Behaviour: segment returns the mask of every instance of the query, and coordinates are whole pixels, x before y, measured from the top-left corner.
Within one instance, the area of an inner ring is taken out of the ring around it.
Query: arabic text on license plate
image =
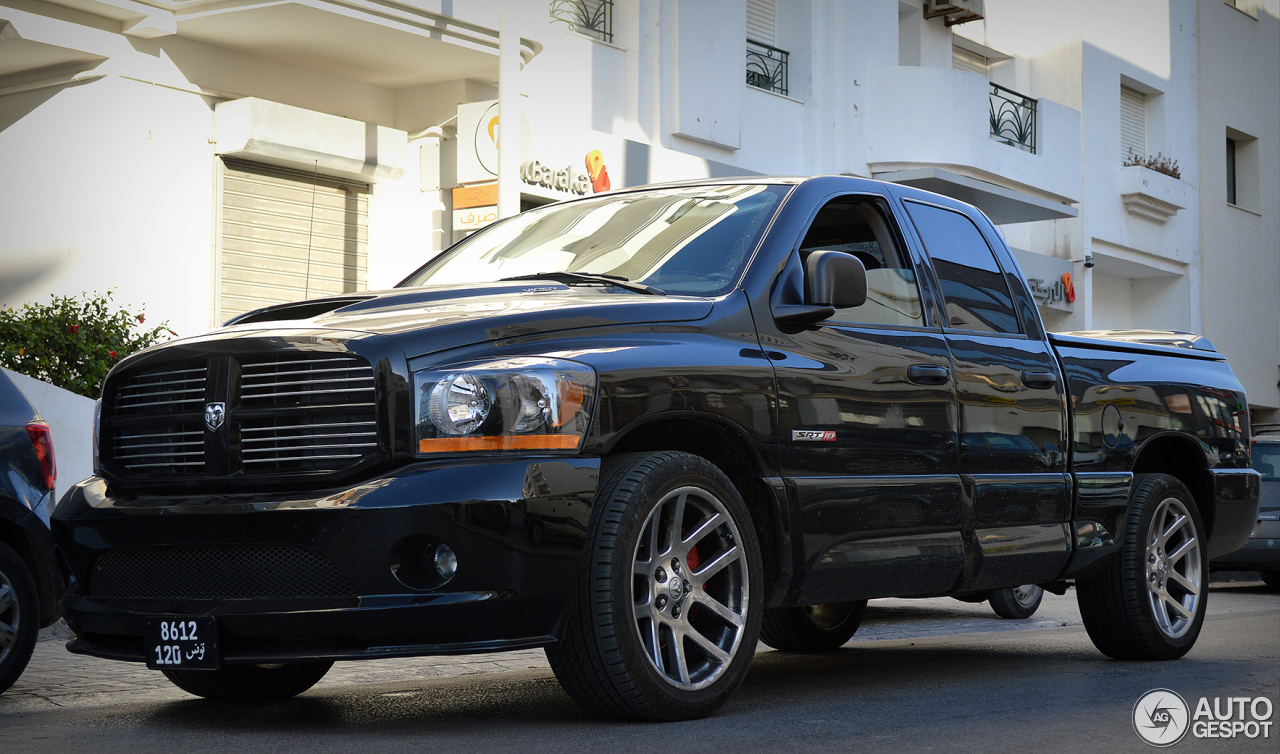
[[[216,635],[216,626],[213,618],[207,617],[191,618],[149,618],[146,625],[147,667],[155,669],[178,668],[211,669],[218,667]]]

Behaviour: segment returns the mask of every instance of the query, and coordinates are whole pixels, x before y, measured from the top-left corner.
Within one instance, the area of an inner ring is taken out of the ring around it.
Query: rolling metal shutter
[[[957,46],[953,46],[953,69],[977,73],[985,77],[988,77],[988,63],[986,57]]]
[[[360,290],[366,288],[368,185],[225,158],[222,201],[219,321],[263,306]]]
[[[775,0],[747,0],[747,39],[771,46],[776,46],[776,15]]]
[[[1125,86],[1121,86],[1121,154],[1122,162],[1128,159],[1131,153],[1140,157],[1146,155],[1145,129],[1145,94]]]

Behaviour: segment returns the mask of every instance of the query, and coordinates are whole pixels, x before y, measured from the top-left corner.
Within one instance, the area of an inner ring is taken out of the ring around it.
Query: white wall
[[[1280,128],[1280,85],[1275,74],[1280,57],[1280,1],[1258,2],[1248,14],[1217,0],[1199,0],[1200,170],[1199,201],[1202,223],[1200,237],[1203,261],[1201,308],[1205,334],[1228,358],[1244,386],[1258,419],[1276,421],[1280,400],[1277,324],[1280,320]],[[1225,143],[1228,128],[1256,137],[1253,155],[1237,155],[1237,160],[1254,159],[1258,191],[1253,208],[1227,205]]]

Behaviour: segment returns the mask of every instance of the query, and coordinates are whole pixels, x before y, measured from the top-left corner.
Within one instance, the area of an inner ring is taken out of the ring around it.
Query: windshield
[[[727,185],[671,188],[601,197],[531,210],[491,226],[461,242],[401,283],[401,287],[428,285],[480,283],[552,273],[578,273],[552,277],[569,285],[590,285],[625,294],[629,290],[589,276],[602,276],[639,283],[669,294],[716,296],[730,291],[764,227],[790,187],[777,185]]]

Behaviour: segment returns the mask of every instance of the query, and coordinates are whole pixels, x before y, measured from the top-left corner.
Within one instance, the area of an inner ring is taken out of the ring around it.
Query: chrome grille
[[[202,411],[205,394],[207,374],[207,365],[203,363],[179,363],[129,376],[117,390],[115,400],[115,412],[122,414],[163,411]]]
[[[372,368],[360,358],[346,356],[298,357],[290,355],[260,360],[242,362],[240,399],[243,405],[293,405],[374,402],[374,378]]]
[[[277,474],[345,471],[378,453],[380,444],[374,369],[364,357],[345,351],[260,350],[244,354],[212,354],[144,367],[115,377],[104,396],[100,450],[105,469],[128,479],[161,483],[184,480],[261,479]],[[225,420],[206,426],[206,408],[221,403]]]
[[[163,547],[110,550],[101,554],[94,562],[89,575],[88,594],[92,598],[147,600],[176,599],[248,599],[337,597],[353,595],[355,590],[348,578],[323,556],[306,548],[294,546],[163,546]]]
[[[345,415],[323,415],[307,419],[293,418],[278,420],[245,421],[241,428],[242,462],[247,473],[287,470],[338,469],[355,462],[369,454],[377,447],[377,427],[373,412],[369,411]]]
[[[126,426],[114,432],[114,460],[131,471],[145,471],[149,473],[162,473],[166,470],[174,474],[186,474],[197,473],[204,468],[204,444],[203,427],[197,423]]]

